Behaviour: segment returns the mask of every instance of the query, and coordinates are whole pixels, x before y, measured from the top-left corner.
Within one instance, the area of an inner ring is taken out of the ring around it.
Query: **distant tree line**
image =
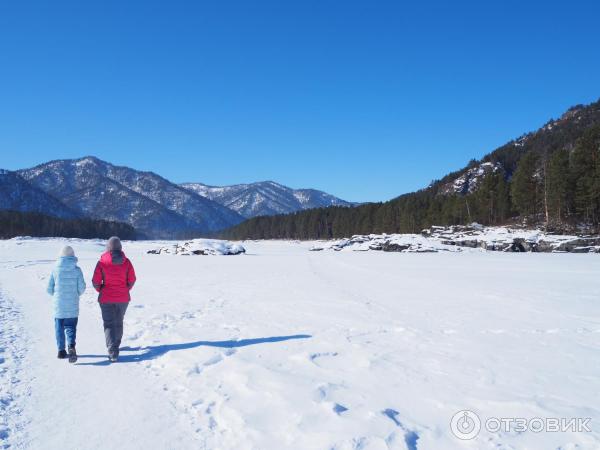
[[[90,238],[96,238],[105,239],[116,234],[123,239],[131,240],[136,239],[136,231],[132,226],[123,223],[101,220],[96,220],[84,218],[80,219],[62,219],[35,212],[0,211],[0,238],[5,239],[20,236],[45,237]]]
[[[600,221],[600,125],[593,125],[584,130],[568,123],[557,132],[532,135],[523,149],[511,143],[488,155],[482,160],[500,164],[501,169],[487,175],[479,183],[475,191],[467,195],[441,193],[441,187],[478,162],[472,163],[461,172],[450,174],[423,190],[403,195],[388,202],[366,204],[355,207],[334,207],[315,209],[284,215],[256,217],[222,232],[221,236],[230,239],[325,239],[346,237],[356,234],[383,233],[416,233],[432,225],[451,225],[478,222],[488,226],[522,221],[558,230],[582,224],[598,232]]]

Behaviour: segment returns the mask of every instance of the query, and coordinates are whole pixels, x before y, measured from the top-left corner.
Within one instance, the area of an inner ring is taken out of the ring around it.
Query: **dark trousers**
[[[118,354],[119,348],[123,333],[123,321],[128,305],[127,301],[123,303],[100,303],[101,311],[103,322],[106,344],[109,353],[114,354]]]
[[[56,339],[58,350],[65,350],[65,335],[66,333],[67,343],[69,347],[75,347],[76,339],[76,329],[78,321],[77,317],[73,318],[55,318],[55,331]]]

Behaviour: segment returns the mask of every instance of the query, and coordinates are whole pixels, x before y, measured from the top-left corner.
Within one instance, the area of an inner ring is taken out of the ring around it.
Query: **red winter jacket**
[[[106,252],[102,255],[96,266],[92,280],[93,286],[99,293],[98,299],[100,303],[122,303],[131,301],[129,292],[133,286],[136,280],[135,272],[132,264],[122,251],[120,252]]]

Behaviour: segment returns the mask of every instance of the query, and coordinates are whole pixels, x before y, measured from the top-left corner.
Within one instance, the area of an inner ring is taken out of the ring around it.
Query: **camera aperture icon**
[[[470,440],[475,438],[479,433],[481,429],[481,421],[477,414],[469,410],[461,410],[454,414],[449,425],[454,436],[462,440]]]

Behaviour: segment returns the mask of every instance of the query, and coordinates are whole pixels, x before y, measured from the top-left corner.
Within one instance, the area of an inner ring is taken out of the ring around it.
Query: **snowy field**
[[[51,300],[45,292],[47,278],[63,240],[0,240],[0,448],[57,449],[526,449],[599,449],[600,443],[600,256],[591,254],[516,254],[468,250],[456,253],[310,252],[311,243],[265,242],[245,243],[245,256],[193,256],[145,254],[165,243],[125,243],[124,250],[136,267],[138,278],[127,315],[121,361],[111,365],[106,361],[100,313],[90,276],[104,244],[98,241],[69,241],[79,256],[89,290],[82,296],[77,346],[80,358],[75,366],[56,358]],[[482,418],[591,418],[591,432],[482,431],[470,441],[458,440],[450,431],[451,416],[464,408],[474,411]]]

